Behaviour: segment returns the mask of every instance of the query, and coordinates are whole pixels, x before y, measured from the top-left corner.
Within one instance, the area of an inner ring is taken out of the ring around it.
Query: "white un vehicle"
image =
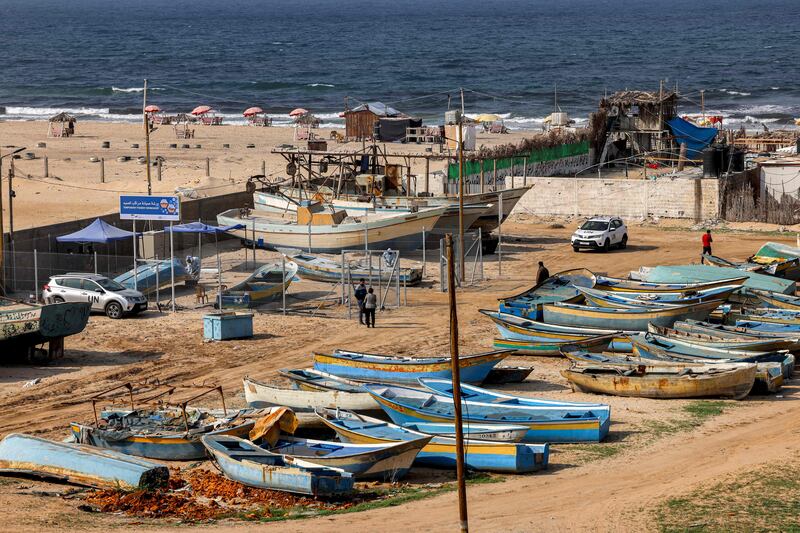
[[[582,248],[589,248],[598,250],[609,251],[613,245],[622,249],[626,248],[628,239],[627,228],[621,218],[617,217],[593,217],[583,223],[571,237],[571,243],[574,251],[577,252]]]
[[[126,315],[135,315],[147,309],[147,299],[141,292],[129,289],[118,283],[102,275],[86,273],[68,273],[62,275],[52,276],[43,288],[42,297],[44,301],[49,303],[70,302],[90,302],[92,310],[104,312],[109,318],[118,319]]]

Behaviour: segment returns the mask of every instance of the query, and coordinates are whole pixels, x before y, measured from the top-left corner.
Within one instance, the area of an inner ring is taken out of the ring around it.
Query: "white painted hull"
[[[285,406],[300,411],[313,411],[319,408],[343,409],[359,411],[377,411],[381,408],[369,393],[353,393],[333,390],[327,391],[313,391],[278,388],[246,377],[243,381],[246,401],[250,406],[259,408],[275,406]]]

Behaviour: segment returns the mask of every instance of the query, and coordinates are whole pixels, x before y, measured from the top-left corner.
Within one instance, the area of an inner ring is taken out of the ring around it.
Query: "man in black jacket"
[[[359,310],[359,323],[364,325],[364,301],[367,294],[367,289],[365,285],[365,279],[361,278],[359,283],[354,292],[354,295],[357,301],[358,306]]]

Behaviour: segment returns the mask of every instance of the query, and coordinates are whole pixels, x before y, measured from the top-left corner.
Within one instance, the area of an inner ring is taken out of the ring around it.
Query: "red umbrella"
[[[159,106],[155,105],[149,105],[144,108],[144,112],[151,113],[156,113],[161,112],[161,108]]]
[[[212,111],[211,107],[207,105],[200,105],[193,109],[191,112],[192,115],[200,115],[208,113]]]
[[[297,108],[295,109],[288,114],[292,117],[301,116],[309,113],[309,111],[303,108]]]
[[[247,109],[243,112],[243,116],[247,117],[256,115],[264,112],[262,108],[255,106]]]

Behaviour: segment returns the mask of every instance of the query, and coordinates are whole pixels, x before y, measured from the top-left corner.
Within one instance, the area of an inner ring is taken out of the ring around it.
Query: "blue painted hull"
[[[364,381],[390,382],[416,384],[419,378],[434,377],[448,379],[452,377],[452,372],[448,370],[429,372],[398,372],[389,374],[388,372],[356,368],[340,365],[319,364],[315,363],[314,369],[349,379]],[[480,383],[485,379],[491,369],[497,365],[498,361],[493,361],[461,370],[461,380],[470,383]]]
[[[145,294],[155,292],[157,288],[161,289],[170,286],[172,273],[169,260],[165,260],[155,263],[151,263],[140,265],[136,268],[135,273],[133,269],[113,279],[129,289],[135,289]],[[174,266],[174,274],[175,282],[178,283],[187,279],[188,275],[182,262],[175,258],[172,262]]]
[[[712,301],[684,306],[678,306],[671,308],[643,308],[631,309],[601,308],[563,304],[545,305],[543,310],[544,320],[550,323],[571,326],[594,328],[609,328],[628,331],[648,331],[649,324],[665,327],[671,327],[676,321],[689,319],[700,320],[705,320],[711,312],[721,302]]]

